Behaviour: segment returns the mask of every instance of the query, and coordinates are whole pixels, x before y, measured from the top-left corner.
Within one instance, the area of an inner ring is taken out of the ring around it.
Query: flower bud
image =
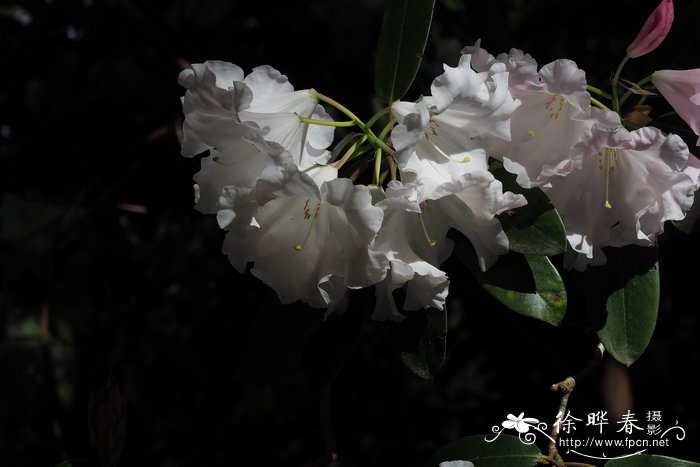
[[[91,392],[88,409],[88,427],[90,439],[98,466],[115,466],[122,452],[126,423],[126,401],[122,396],[115,377],[110,373],[102,382],[98,389]]]
[[[662,0],[661,2],[645,22],[637,37],[626,49],[627,55],[631,58],[635,58],[646,54],[656,49],[669,33],[674,17],[673,0]]]

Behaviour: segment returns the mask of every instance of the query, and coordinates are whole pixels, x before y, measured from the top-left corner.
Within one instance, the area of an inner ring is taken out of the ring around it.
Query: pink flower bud
[[[635,58],[646,54],[656,49],[659,45],[667,36],[672,24],[674,17],[673,0],[662,0],[661,2],[649,17],[644,24],[636,39],[627,48],[627,55],[631,58]]]
[[[661,70],[655,71],[652,75],[651,81],[657,89],[669,103],[682,119],[688,124],[695,134],[700,136],[700,68],[696,69],[684,70]],[[700,138],[696,144],[700,146]]]

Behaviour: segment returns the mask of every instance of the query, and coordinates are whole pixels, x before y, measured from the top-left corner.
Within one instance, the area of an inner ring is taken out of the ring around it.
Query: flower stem
[[[360,139],[355,142],[343,155],[340,159],[330,164],[337,169],[340,169],[355,152],[359,146],[363,144],[367,139],[367,135],[363,135]]]
[[[333,99],[318,92],[313,89],[309,90],[313,96],[317,98],[321,101],[326,103],[332,106],[350,118],[356,125],[360,126],[360,128],[364,128],[365,124],[352,112],[344,106]]]
[[[367,136],[369,141],[376,149],[380,149],[388,153],[393,155],[394,151],[385,144],[384,141],[377,137],[368,125],[362,121],[352,112],[344,106],[333,99],[318,92],[311,88],[311,94],[320,100],[332,106],[350,118]]]
[[[357,122],[351,121],[336,121],[320,120],[302,117],[303,116],[298,116],[300,122],[302,123],[319,125],[323,126],[344,127],[348,127],[355,126]]]
[[[598,88],[591,85],[587,85],[586,88],[588,91],[610,100],[612,99],[612,96],[604,91]]]
[[[397,165],[393,157],[389,155],[387,155],[386,159],[389,167],[391,178],[392,182],[393,181],[397,180]]]
[[[612,100],[613,110],[619,114],[620,114],[621,105],[618,96],[618,84],[620,77],[621,72],[624,66],[630,58],[628,55],[625,55],[618,66],[616,71],[613,77],[611,82],[612,90]]]
[[[605,110],[611,110],[611,109],[596,99],[592,97],[591,98],[591,103],[597,107],[602,109]]]
[[[392,107],[387,107],[378,112],[368,121],[366,125],[370,127],[376,123],[380,118],[390,112],[391,108]]]
[[[396,122],[396,119],[392,116],[388,124],[384,127],[380,133],[379,137],[383,142],[386,138],[389,132],[393,127]]]
[[[381,162],[382,155],[382,151],[379,147],[375,150],[375,154],[374,177],[374,182],[375,186],[380,184]]]

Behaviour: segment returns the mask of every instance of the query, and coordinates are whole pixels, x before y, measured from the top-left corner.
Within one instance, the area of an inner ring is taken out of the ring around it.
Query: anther
[[[293,246],[294,250],[298,251],[302,251],[309,237],[314,224],[319,215],[321,203],[317,201],[315,211],[312,216],[311,210],[309,207],[309,198],[305,202],[303,210],[304,212],[304,221],[311,219],[306,234],[305,234],[303,242],[294,244]]]
[[[558,119],[561,112],[564,108],[567,102],[563,96],[553,96],[545,102],[544,105],[545,110],[549,115],[549,119],[545,127],[541,131],[537,132],[531,129],[527,131],[527,136],[532,137],[539,136],[545,133],[550,129],[554,122],[554,121]],[[553,105],[555,101],[558,103],[555,110]]]

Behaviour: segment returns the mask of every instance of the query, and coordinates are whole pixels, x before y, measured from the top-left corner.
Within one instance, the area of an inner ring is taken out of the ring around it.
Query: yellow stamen
[[[424,133],[425,139],[430,142],[437,151],[441,155],[447,159],[454,162],[467,163],[471,161],[470,157],[465,155],[461,159],[452,157],[443,151],[432,139],[434,137],[439,135],[438,130],[440,126],[438,122],[431,120],[428,125],[427,129]]]
[[[425,224],[424,221],[422,213],[418,213],[422,229],[427,242],[431,247],[435,247],[437,243],[437,241],[433,239],[432,239],[428,232]]]
[[[554,95],[544,103],[544,107],[549,117],[549,119],[546,125],[541,131],[537,132],[531,129],[527,131],[527,135],[530,137],[540,136],[547,132],[558,118],[560,114],[566,105],[567,101],[563,96]]]
[[[309,206],[309,199],[307,199],[304,205],[304,221],[311,219],[311,222],[309,223],[307,231],[302,242],[293,245],[294,250],[298,251],[302,251],[309,237],[314,224],[319,215],[321,205],[320,201],[316,203],[315,211],[312,216]]]
[[[611,209],[613,207],[609,201],[609,192],[610,176],[615,170],[617,166],[617,153],[615,149],[609,148],[605,148],[599,152],[599,169],[603,170],[603,158],[605,165],[605,186],[604,193],[605,199],[604,208]]]

